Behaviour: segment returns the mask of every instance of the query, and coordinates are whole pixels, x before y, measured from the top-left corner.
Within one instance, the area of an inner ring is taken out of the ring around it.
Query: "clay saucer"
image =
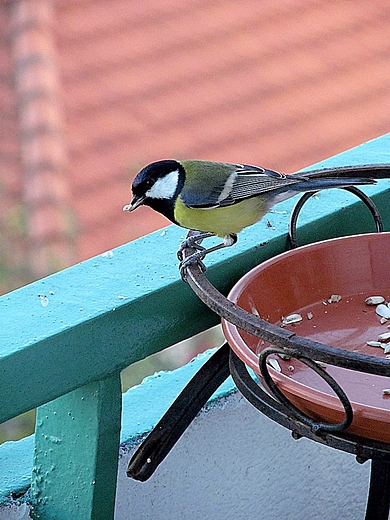
[[[382,323],[376,312],[376,305],[370,306],[365,303],[366,297],[382,295],[386,302],[390,302],[390,233],[375,233],[339,238],[320,242],[288,251],[261,264],[242,277],[231,291],[228,298],[247,311],[258,315],[271,323],[281,326],[284,318],[296,313],[302,317],[301,321],[284,327],[299,335],[330,346],[386,358],[384,348],[368,346],[367,342],[376,341],[379,335],[390,331],[387,327],[390,322]],[[342,368],[328,364],[326,370],[344,390],[353,406],[354,418],[347,432],[390,443],[390,396],[383,391],[390,388],[390,378]],[[312,418],[332,423],[341,422],[344,416],[343,407],[333,391],[320,376],[301,362],[292,358],[286,361],[274,355],[276,369],[270,367],[270,373],[281,390],[295,405]],[[258,354],[270,344],[222,320],[224,332],[231,347],[242,360],[259,374]]]

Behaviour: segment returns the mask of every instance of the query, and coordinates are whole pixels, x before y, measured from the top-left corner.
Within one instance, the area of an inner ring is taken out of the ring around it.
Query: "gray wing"
[[[294,179],[279,173],[275,171],[249,165],[235,165],[236,168],[229,174],[228,178],[216,185],[206,194],[203,188],[201,200],[197,190],[190,190],[181,196],[186,205],[193,208],[200,208],[225,207],[255,196],[295,184],[302,180],[302,178]]]

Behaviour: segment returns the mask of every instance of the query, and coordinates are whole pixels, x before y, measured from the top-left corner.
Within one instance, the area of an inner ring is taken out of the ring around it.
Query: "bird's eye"
[[[147,181],[146,179],[145,185],[146,183],[146,188],[151,188],[153,186],[154,182],[154,180],[152,179],[148,179]]]

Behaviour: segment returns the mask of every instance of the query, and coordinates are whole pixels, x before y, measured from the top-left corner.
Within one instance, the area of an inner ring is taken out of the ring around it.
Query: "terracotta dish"
[[[284,317],[298,313],[303,319],[297,323],[284,326],[299,335],[331,346],[385,358],[385,348],[369,346],[366,342],[377,341],[379,335],[389,331],[390,320],[382,324],[375,305],[367,305],[365,299],[371,296],[383,296],[385,303],[390,301],[390,233],[375,233],[339,238],[316,243],[289,251],[262,263],[244,276],[230,292],[229,299],[249,312],[257,314],[269,322],[280,326]],[[327,365],[326,369],[345,391],[352,404],[354,419],[347,432],[390,443],[390,396],[383,391],[390,388],[390,378]],[[295,405],[312,418],[333,423],[342,421],[344,416],[342,405],[335,394],[315,372],[296,359],[284,360],[272,355],[280,368],[280,372],[270,367],[269,371],[281,390]],[[269,344],[223,320],[223,329],[229,344],[242,360],[259,374],[258,355]]]

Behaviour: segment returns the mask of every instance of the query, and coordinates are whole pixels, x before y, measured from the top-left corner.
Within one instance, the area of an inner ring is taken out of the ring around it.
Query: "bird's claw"
[[[184,249],[190,248],[194,249],[198,252],[200,253],[206,250],[207,249],[202,246],[194,242],[190,244],[187,243],[187,241],[184,241],[177,252],[177,256],[180,262],[184,261],[184,257],[183,253]]]
[[[200,234],[195,234],[188,237],[182,242],[177,252],[177,256],[180,262],[182,262],[184,258],[183,254],[183,250],[189,248],[195,249],[196,251],[201,252],[206,250],[206,248],[202,246],[199,242],[208,237],[213,235],[210,233],[198,233]]]
[[[206,270],[206,267],[202,261],[210,250],[202,246],[200,242],[206,238],[214,236],[214,234],[210,232],[199,232],[197,233],[191,234],[182,242],[178,251],[177,256],[180,262],[179,267],[181,278],[186,282],[186,268],[191,265],[197,264],[203,274]],[[195,250],[195,252],[191,254],[185,259],[183,253],[186,248]]]
[[[203,274],[206,270],[206,266],[202,261],[206,255],[204,253],[205,247],[202,251],[198,251],[194,253],[188,257],[180,260],[179,269],[182,280],[186,282],[187,280],[187,274],[186,270],[189,266],[194,264],[198,265]]]

